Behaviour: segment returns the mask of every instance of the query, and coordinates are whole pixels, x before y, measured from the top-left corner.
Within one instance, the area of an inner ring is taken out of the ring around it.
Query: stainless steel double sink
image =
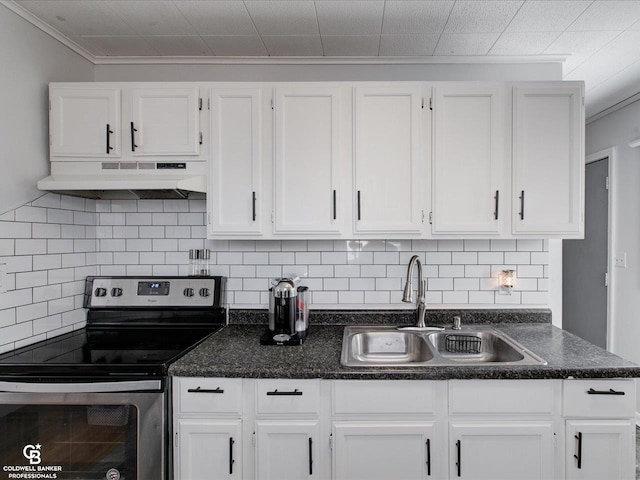
[[[488,326],[465,326],[460,330],[433,328],[420,329],[411,327],[404,329],[391,326],[348,326],[344,330],[341,361],[342,365],[353,367],[386,367],[451,366],[524,365],[546,365],[546,361],[528,350],[500,331]]]

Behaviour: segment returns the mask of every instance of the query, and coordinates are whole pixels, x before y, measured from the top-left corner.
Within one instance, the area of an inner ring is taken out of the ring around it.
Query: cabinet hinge
[[[329,439],[329,446],[332,451],[333,449],[333,436],[334,435],[330,434]]]
[[[201,131],[199,134],[199,144],[202,145],[203,143],[203,134]]]
[[[610,180],[608,175],[605,179],[605,189],[608,190],[609,190],[610,186]]]
[[[429,212],[429,224],[432,224],[433,222],[433,213],[431,212]]]
[[[609,285],[609,277],[608,272],[605,272],[605,279],[604,283],[605,287],[608,287]]]
[[[272,98],[270,102],[271,108],[273,111],[274,109],[274,102]]]
[[[429,100],[429,109],[432,110],[433,110],[432,99],[431,97]]]
[[[203,107],[203,99],[201,98],[199,98],[199,110],[201,111]]]
[[[252,437],[252,446],[256,447],[256,434],[257,433],[253,432]]]
[[[174,439],[174,446],[177,448],[179,445],[178,436],[178,432],[175,432]]]

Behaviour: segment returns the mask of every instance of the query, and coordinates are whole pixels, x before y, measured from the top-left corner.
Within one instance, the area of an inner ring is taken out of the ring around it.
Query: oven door
[[[0,480],[11,479],[144,480],[165,478],[165,396],[161,381],[144,381],[89,383],[32,383],[0,382]]]

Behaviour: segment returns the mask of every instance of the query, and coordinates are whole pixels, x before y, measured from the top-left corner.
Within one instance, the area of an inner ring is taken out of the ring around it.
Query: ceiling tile
[[[79,36],[81,44],[91,52],[102,52],[96,55],[105,56],[152,56],[158,54],[145,40],[138,36]]]
[[[524,1],[494,0],[484,0],[480,1],[472,0],[458,0],[455,4],[444,30],[445,33],[477,33],[502,32],[512,19]]]
[[[479,33],[475,34],[443,34],[440,39],[436,48],[434,55],[486,55],[499,36],[499,33]]]
[[[19,4],[49,25],[64,34],[71,35],[91,34],[98,35],[125,35],[134,33],[126,22],[120,17],[102,1],[80,2],[73,0],[59,0],[54,2],[50,0],[29,0],[19,2]]]
[[[197,36],[144,36],[143,38],[159,55],[166,56],[203,56],[212,55],[211,51],[201,38]]]
[[[313,1],[305,0],[293,0],[289,1],[277,0],[248,0],[244,2],[260,35],[271,35],[275,36],[290,35],[316,35],[319,33],[314,4]]]
[[[202,1],[190,1],[183,0],[174,2],[176,6],[182,13],[188,21],[200,35],[256,35],[256,30],[250,16],[242,1],[234,0]]]
[[[491,49],[489,55],[534,55],[541,54],[562,32],[506,32],[501,34],[497,41]]]
[[[141,35],[194,35],[197,33],[177,8],[171,0],[137,0],[133,1],[121,0],[109,0],[108,3],[114,11],[118,13],[131,27],[135,32]]]
[[[385,8],[382,34],[400,34],[404,35],[411,34],[440,34],[443,30],[453,6],[455,2],[451,0],[437,0],[431,1],[417,0],[397,1],[386,1]]]
[[[381,56],[429,56],[433,54],[440,35],[433,34],[431,35],[382,35],[379,54]]]
[[[343,36],[332,36],[322,35],[322,45],[325,56],[377,56],[378,54],[380,39],[380,35]]]
[[[544,50],[544,54],[571,54],[563,64],[563,70],[565,74],[572,71],[592,55],[616,37],[620,33],[616,31],[598,31],[594,32],[564,32]]]
[[[319,35],[305,35],[277,36],[271,36],[263,35],[262,39],[268,51],[270,56],[323,56],[321,40]]]
[[[202,38],[216,56],[268,56],[268,53],[260,37],[256,35],[236,36],[232,34],[227,36],[202,36]]]
[[[571,31],[623,30],[633,25],[640,20],[640,1],[634,0],[621,1],[611,0],[604,1],[600,0],[595,2],[567,29]]]
[[[530,0],[525,2],[506,29],[507,32],[538,32],[563,31],[583,13],[592,2],[591,0],[587,1],[580,0],[568,1]]]
[[[321,35],[379,35],[381,31],[384,6],[384,0],[360,0],[356,1],[350,0],[333,0],[329,1],[316,1],[315,5]]]
[[[580,65],[564,77],[568,79],[584,79],[587,89],[593,88],[620,72],[634,63],[640,60],[640,31],[625,31],[610,42]]]

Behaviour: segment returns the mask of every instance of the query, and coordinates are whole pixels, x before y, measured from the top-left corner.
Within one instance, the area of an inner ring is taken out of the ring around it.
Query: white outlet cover
[[[616,253],[615,258],[614,256],[615,267],[624,268],[628,267],[627,266],[627,254],[626,252],[622,252],[620,253]]]

